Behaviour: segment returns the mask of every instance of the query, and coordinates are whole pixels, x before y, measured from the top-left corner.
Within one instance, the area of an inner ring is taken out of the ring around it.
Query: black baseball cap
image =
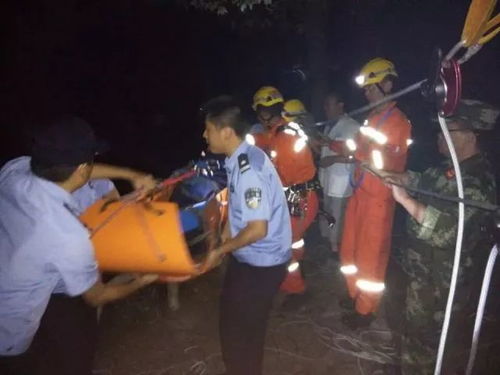
[[[61,165],[72,166],[76,166],[85,163],[92,162],[96,154],[102,153],[106,151],[107,147],[106,143],[97,139],[92,128],[87,122],[80,118],[72,116],[65,116],[58,119],[42,130],[35,136],[31,153],[32,159],[46,166],[57,166]]]

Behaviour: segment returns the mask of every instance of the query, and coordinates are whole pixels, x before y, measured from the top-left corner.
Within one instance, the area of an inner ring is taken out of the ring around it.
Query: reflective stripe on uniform
[[[384,162],[382,154],[380,150],[373,150],[372,153],[372,161],[375,168],[380,169],[380,170],[384,168]]]
[[[347,139],[346,141],[346,145],[348,149],[352,152],[356,151],[357,150],[357,146],[356,142],[352,139]]]
[[[376,282],[364,279],[358,279],[356,282],[356,286],[362,291],[376,293],[381,293],[385,288],[385,283],[381,282]]]
[[[299,263],[295,261],[291,263],[290,263],[288,267],[288,272],[291,273],[299,269]]]
[[[362,126],[360,129],[361,134],[369,138],[377,143],[381,145],[383,145],[387,143],[388,139],[386,135],[380,131],[370,126]]]
[[[340,267],[340,270],[343,274],[348,275],[352,275],[357,273],[358,271],[358,270],[357,266],[353,264],[348,264],[350,265],[344,265]]]
[[[305,137],[301,137],[295,141],[294,147],[294,151],[297,153],[303,150],[307,144],[307,138]]]

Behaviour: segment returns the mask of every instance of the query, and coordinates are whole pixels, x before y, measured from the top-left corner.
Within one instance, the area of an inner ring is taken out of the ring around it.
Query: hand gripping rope
[[[496,5],[496,0],[472,0],[465,23],[460,42],[457,43],[443,59],[440,50],[436,50],[433,57],[428,78],[411,85],[387,97],[380,101],[348,113],[354,115],[362,113],[414,91],[420,89],[424,97],[428,100],[433,101],[438,109],[438,121],[451,154],[457,185],[458,197],[455,198],[403,186],[404,188],[441,199],[458,202],[458,221],[456,246],[450,287],[436,361],[434,375],[439,375],[441,371],[444,353],[456,288],[462,246],[464,226],[464,214],[465,204],[479,208],[498,212],[498,206],[465,200],[461,173],[457,156],[444,118],[453,114],[459,102],[461,93],[461,78],[460,65],[466,62],[481,49],[481,47],[500,32],[500,14],[491,17]],[[469,358],[466,375],[471,375],[478,344],[485,303],[494,263],[498,252],[496,245],[491,251],[485,273],[473,334],[471,352]],[[455,57],[462,48],[466,49],[465,53],[456,60]],[[327,121],[314,124],[320,126],[327,124]]]

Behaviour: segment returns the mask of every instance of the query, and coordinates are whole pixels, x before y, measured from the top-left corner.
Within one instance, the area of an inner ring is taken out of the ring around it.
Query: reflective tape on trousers
[[[385,288],[385,283],[381,282],[376,282],[368,280],[362,279],[360,279],[356,281],[356,286],[362,291],[374,293],[381,293]]]
[[[340,270],[343,274],[348,275],[352,275],[357,273],[358,271],[358,269],[356,265],[352,264],[348,265],[344,265],[340,267]]]
[[[299,269],[299,263],[295,261],[295,262],[290,263],[288,267],[288,272],[291,273]]]

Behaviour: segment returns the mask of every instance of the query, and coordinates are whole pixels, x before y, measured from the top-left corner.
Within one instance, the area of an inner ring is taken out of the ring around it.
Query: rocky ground
[[[278,298],[270,320],[265,350],[265,375],[337,375],[358,374],[362,375],[393,374],[394,368],[388,364],[398,362],[398,347],[404,289],[402,275],[394,261],[391,265],[388,274],[386,295],[378,317],[368,329],[354,332],[343,325],[340,319],[344,311],[337,302],[345,296],[344,282],[338,272],[338,264],[325,245],[316,240],[320,236],[313,230],[308,241],[309,245],[304,267],[308,284],[308,292],[297,298],[288,299]],[[168,310],[165,285],[155,285],[128,299],[105,308],[101,321],[101,334],[95,369],[95,375],[208,375],[217,374],[223,370],[218,339],[218,297],[224,271],[222,267],[198,279],[182,284],[180,291],[180,309],[176,311]]]

